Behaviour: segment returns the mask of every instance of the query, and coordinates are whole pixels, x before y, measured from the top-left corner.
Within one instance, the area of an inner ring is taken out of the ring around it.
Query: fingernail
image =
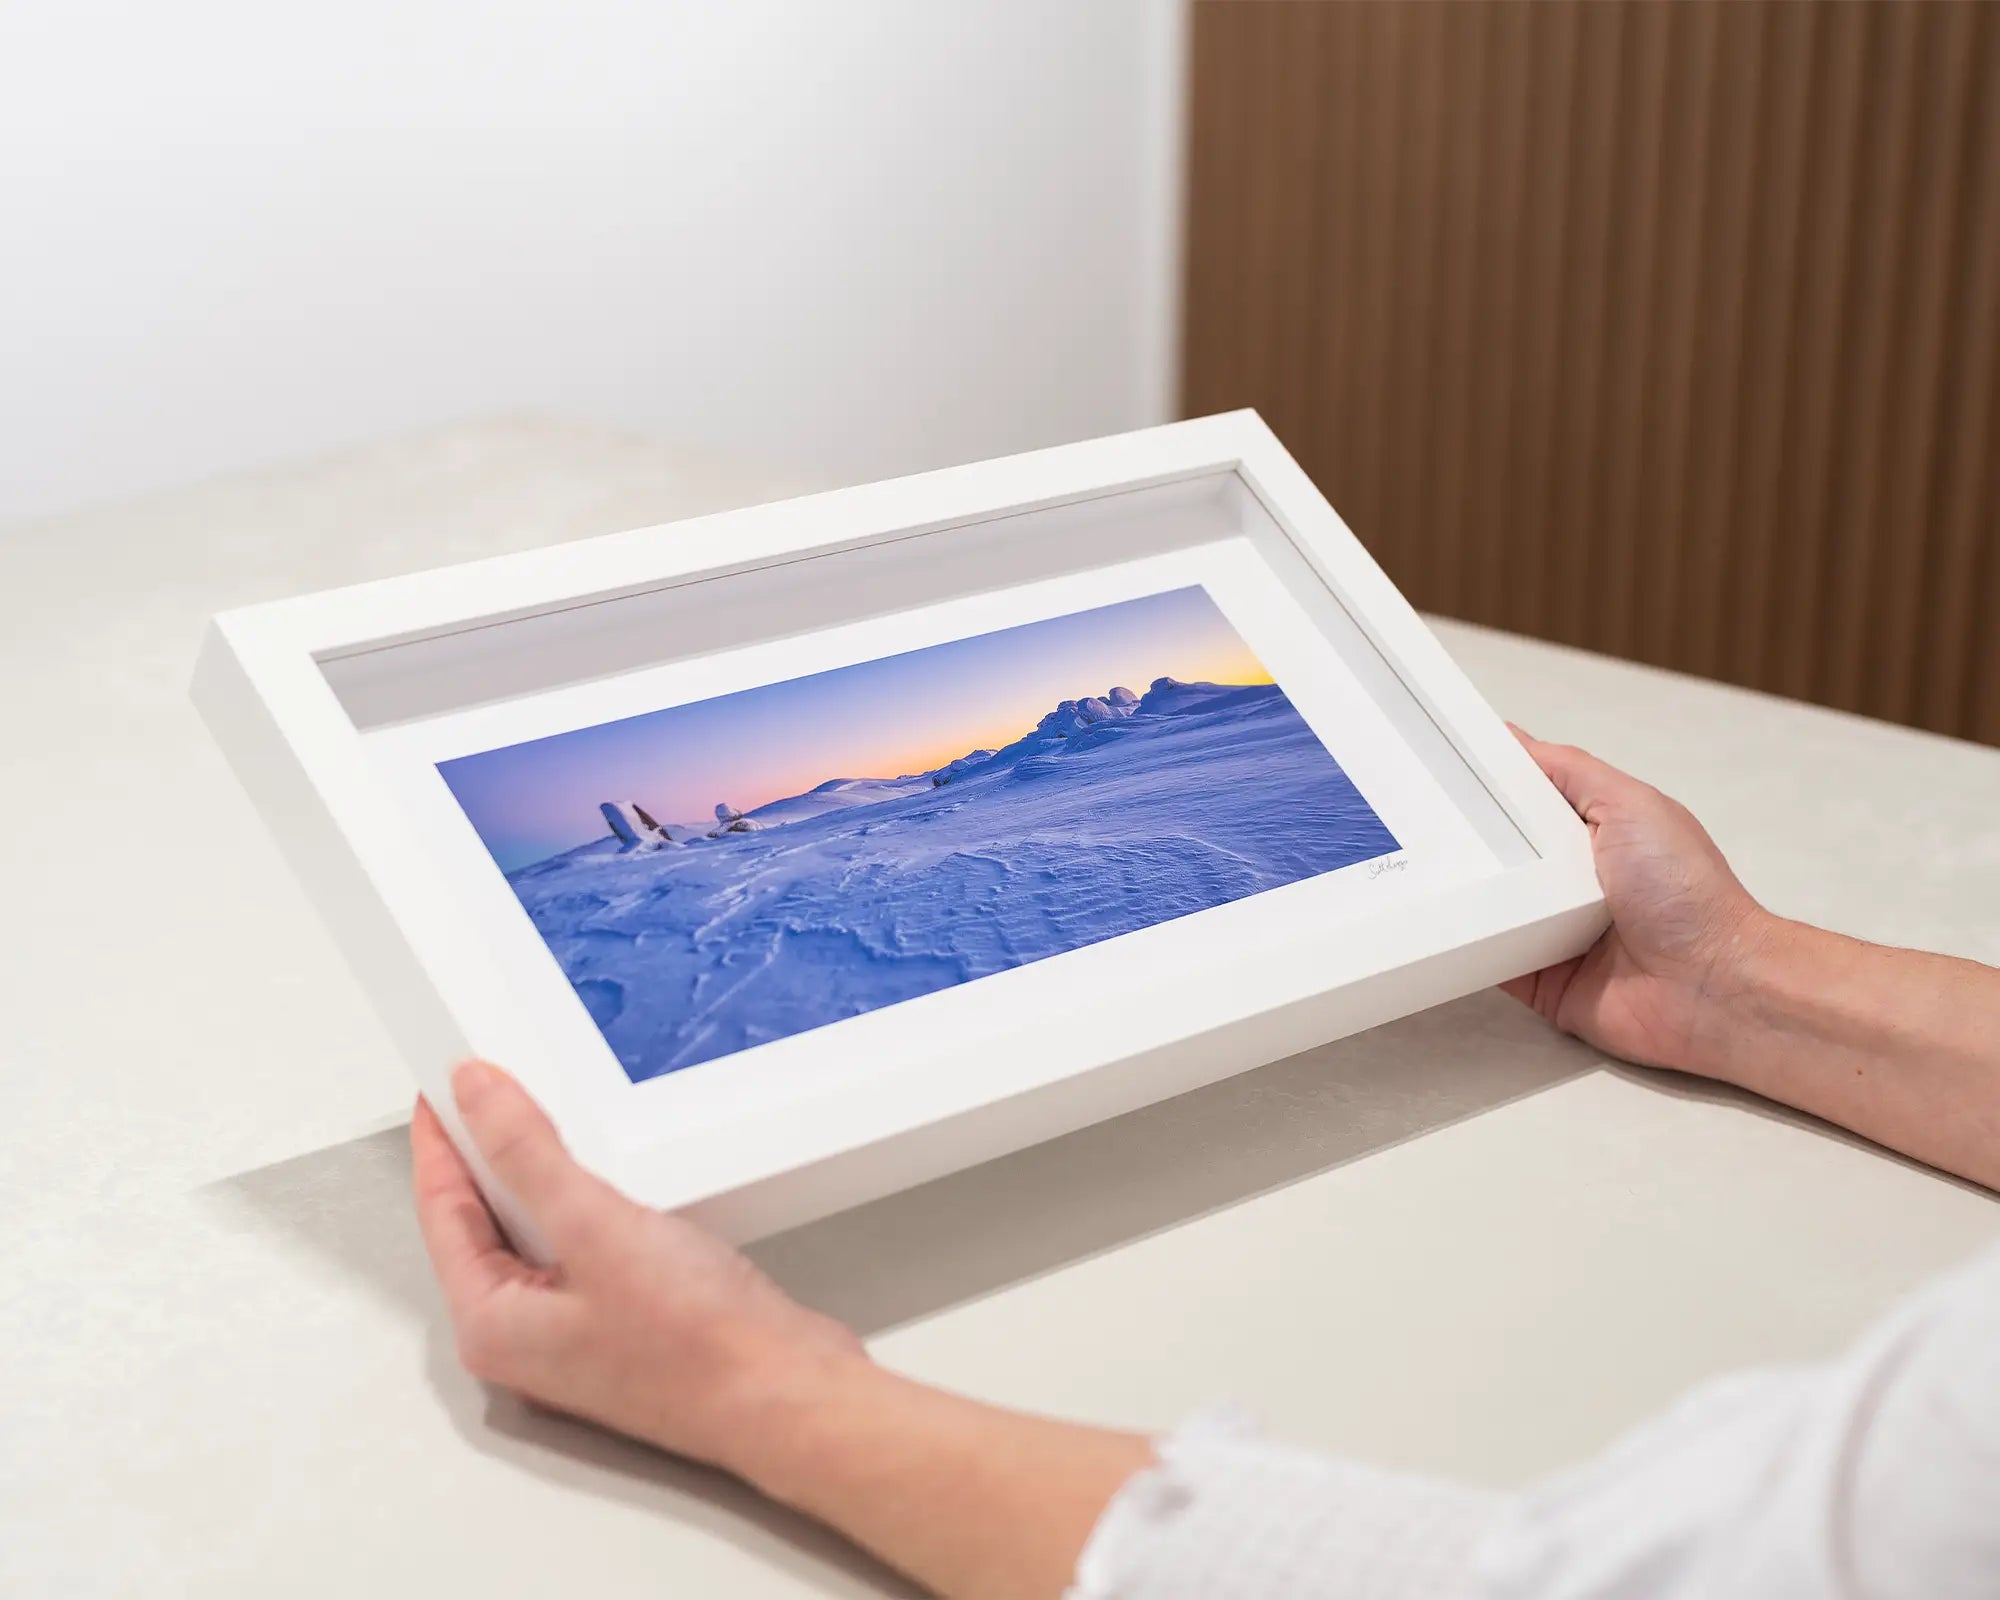
[[[475,1059],[462,1062],[452,1072],[452,1087],[455,1100],[461,1110],[469,1112],[498,1086],[500,1073],[488,1063]]]

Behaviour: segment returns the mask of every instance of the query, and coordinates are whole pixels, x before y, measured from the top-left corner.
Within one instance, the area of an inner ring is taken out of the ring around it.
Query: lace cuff
[[[1472,1548],[1504,1502],[1498,1495],[1263,1442],[1249,1416],[1230,1406],[1202,1412],[1156,1444],[1157,1465],[1135,1475],[1110,1502],[1085,1547],[1067,1600],[1283,1600],[1295,1596],[1339,1596],[1341,1600],[1440,1600],[1465,1590]]]

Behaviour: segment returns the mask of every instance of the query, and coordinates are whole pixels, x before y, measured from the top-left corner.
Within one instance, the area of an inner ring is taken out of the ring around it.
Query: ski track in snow
[[[627,1073],[637,1081],[1392,852],[1399,846],[1277,687],[1188,686],[1148,695],[1135,714],[1069,734],[1034,733],[940,788],[923,779],[833,783],[752,812],[766,828],[670,848],[623,851],[607,837],[508,875],[512,887]]]

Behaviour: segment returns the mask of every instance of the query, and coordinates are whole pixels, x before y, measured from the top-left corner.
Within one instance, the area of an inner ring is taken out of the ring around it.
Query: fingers
[[[464,1163],[427,1100],[418,1099],[411,1125],[414,1194],[420,1227],[435,1272],[449,1302],[456,1310],[470,1305],[521,1270],[521,1265],[507,1248]]]
[[[615,1193],[573,1161],[547,1114],[511,1076],[488,1063],[468,1060],[453,1072],[453,1090],[459,1112],[495,1176],[523,1205],[560,1251],[594,1210],[616,1201]]]
[[[1576,957],[1519,977],[1504,981],[1499,986],[1503,992],[1539,1015],[1546,1021],[1559,1027],[1564,1025],[1562,1014],[1563,1002],[1583,963],[1584,957]]]
[[[1509,724],[1513,732],[1565,799],[1585,822],[1594,823],[1602,806],[1620,795],[1640,787],[1635,779],[1577,747],[1544,742]]]

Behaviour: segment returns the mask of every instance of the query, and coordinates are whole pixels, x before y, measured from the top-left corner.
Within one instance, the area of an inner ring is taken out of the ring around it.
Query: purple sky
[[[607,723],[441,763],[438,769],[503,871],[531,863],[606,834],[599,803],[637,801],[661,822],[708,823],[719,800],[746,811],[836,778],[886,777],[931,770],[977,747],[996,747],[1022,735],[1061,700],[1102,694],[1119,683],[1141,694],[1155,677],[1239,683],[1267,683],[1268,675],[1201,587],[1189,587]]]

